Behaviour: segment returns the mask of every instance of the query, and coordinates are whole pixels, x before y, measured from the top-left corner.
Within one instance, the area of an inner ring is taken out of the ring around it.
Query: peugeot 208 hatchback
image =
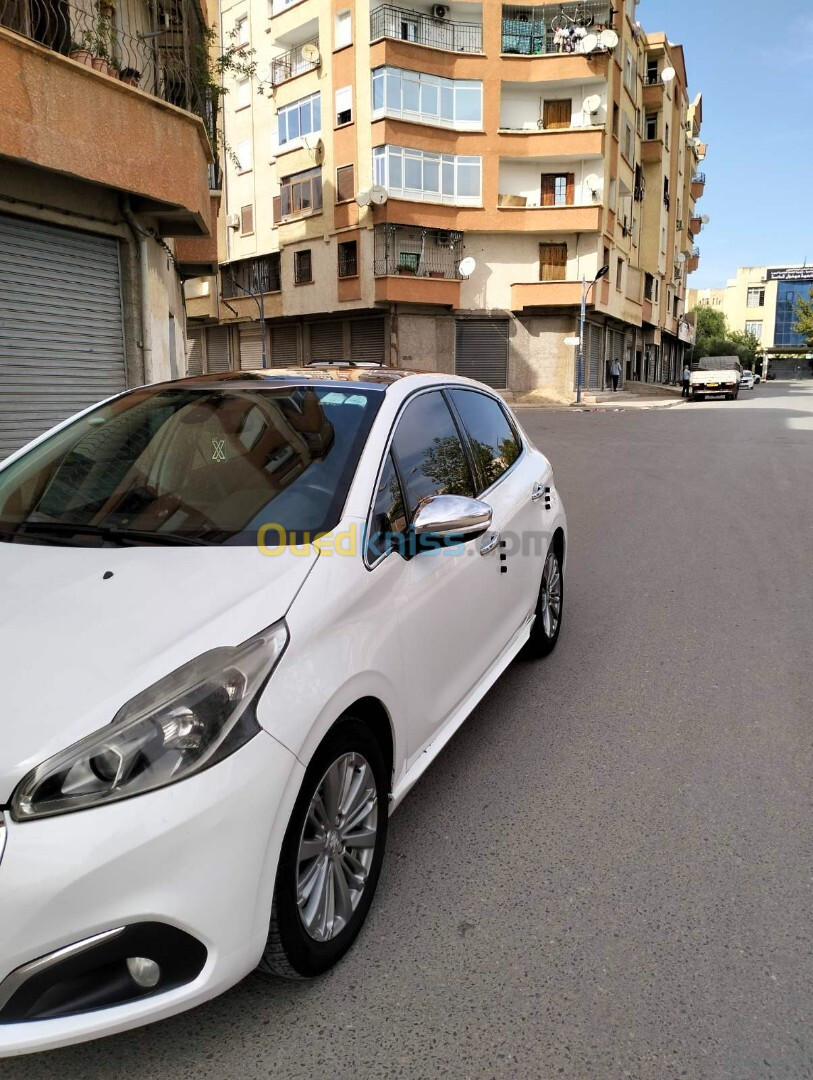
[[[388,817],[515,655],[550,653],[562,627],[566,523],[550,465],[492,390],[462,378],[352,369],[227,373],[138,388],[91,408],[30,444],[0,465],[0,661],[4,699],[0,748],[0,1054],[55,1047],[164,1018],[219,994],[254,969],[296,978],[318,975],[340,959],[356,937],[371,904],[384,855]]]

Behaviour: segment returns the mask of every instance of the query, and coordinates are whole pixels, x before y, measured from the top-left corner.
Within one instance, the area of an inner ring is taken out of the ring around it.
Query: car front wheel
[[[386,844],[389,782],[381,748],[368,727],[350,716],[340,721],[325,739],[309,765],[281,849],[268,942],[258,970],[295,980],[320,975],[334,965],[348,950],[358,934],[371,905],[381,869]]]
[[[550,654],[556,646],[561,628],[563,613],[564,589],[563,571],[560,556],[552,545],[546,556],[536,608],[535,618],[524,654],[528,659],[541,658]]]

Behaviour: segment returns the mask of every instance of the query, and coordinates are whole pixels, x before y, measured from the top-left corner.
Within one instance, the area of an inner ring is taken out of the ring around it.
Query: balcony
[[[500,195],[498,199],[498,208],[504,220],[502,227],[505,231],[516,231],[540,233],[582,233],[599,232],[601,228],[602,207],[598,205],[570,205],[546,207],[528,205],[515,201],[519,197]]]
[[[0,25],[29,38],[48,49],[178,107],[195,113],[208,122],[211,111],[206,64],[201,58],[208,46],[207,30],[198,5],[191,0],[176,0],[159,15],[149,0],[77,0],[0,0]]]
[[[585,55],[581,46],[581,38],[570,30],[581,27],[588,31],[610,26],[612,5],[606,0],[579,0],[579,2],[561,2],[531,5],[502,4],[501,53],[529,56],[574,54],[578,52]]]
[[[461,284],[459,280],[435,280],[431,278],[421,278],[398,276],[388,276],[375,278],[375,302],[408,303],[459,308]]]
[[[307,60],[302,53],[311,52],[313,46],[318,51],[319,43],[317,38],[297,46],[273,59],[271,65],[271,81],[273,86],[277,86],[309,71],[314,70],[319,67],[321,59],[315,59]]]
[[[512,296],[511,306],[512,311],[519,312],[529,308],[574,307],[581,305],[582,286],[581,282],[561,281],[536,282],[513,284],[511,288]]]
[[[691,197],[696,200],[702,197],[705,191],[706,177],[704,173],[699,173],[692,177],[691,184]]]
[[[412,279],[419,278],[443,279],[456,281],[460,279],[459,265],[463,255],[463,234],[458,231],[450,231],[421,227],[404,226],[389,223],[375,226],[374,234],[374,273],[376,277],[399,276]]]
[[[642,160],[644,164],[663,164],[665,151],[664,143],[662,139],[658,138],[656,139],[647,139],[642,142]]]
[[[501,128],[499,132],[501,156],[519,158],[549,158],[571,160],[599,159],[604,157],[605,137],[605,129],[601,127],[576,127],[548,130],[540,130],[535,123],[533,128],[528,127],[520,129]]]
[[[234,262],[221,267],[221,294],[225,300],[245,296],[253,297],[281,291],[280,261],[280,252],[275,252],[268,255]]]
[[[447,19],[436,19],[423,13],[387,5],[383,5],[371,11],[370,20],[371,43],[383,38],[455,53],[483,54],[483,28],[481,23],[460,22]]]
[[[703,223],[701,217],[695,216],[690,219],[689,226],[690,232],[695,236],[699,234],[702,228]]]
[[[147,4],[124,0],[116,8],[80,6],[57,0],[0,0],[0,90],[4,113],[0,128],[0,156],[131,195],[134,211],[150,214],[162,236],[201,236],[210,233],[209,167],[212,162],[212,145],[208,135],[207,80],[198,63],[206,38],[199,11],[191,1],[179,0],[171,18],[157,29]]]
[[[659,76],[646,78],[644,82],[643,95],[643,104],[645,108],[657,108],[662,106],[665,89],[665,85]]]

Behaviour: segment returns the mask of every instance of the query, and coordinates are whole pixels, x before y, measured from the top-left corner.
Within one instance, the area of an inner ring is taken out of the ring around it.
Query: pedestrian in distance
[[[613,361],[610,368],[610,373],[612,380],[613,388],[613,392],[617,392],[619,381],[621,374],[621,366],[619,361],[616,357]]]
[[[682,396],[689,398],[690,376],[690,369],[687,363],[684,367],[682,375]]]

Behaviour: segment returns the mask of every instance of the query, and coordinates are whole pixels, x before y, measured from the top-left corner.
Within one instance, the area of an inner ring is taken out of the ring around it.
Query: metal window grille
[[[294,279],[296,284],[308,283],[313,281],[312,272],[312,261],[310,248],[294,252]]]
[[[483,27],[478,24],[457,22],[446,18],[440,19],[418,12],[383,4],[371,12],[371,42],[385,37],[450,51],[470,53],[483,53]]]
[[[374,274],[378,276],[401,275],[460,279],[459,265],[463,255],[463,236],[461,232],[389,224],[376,226],[374,241]]]
[[[255,295],[280,291],[281,286],[280,275],[280,254],[276,252],[262,257],[235,262],[221,268],[222,296],[226,299],[247,295]]]
[[[358,275],[357,240],[343,242],[338,244],[338,276],[341,278],[354,277]]]

